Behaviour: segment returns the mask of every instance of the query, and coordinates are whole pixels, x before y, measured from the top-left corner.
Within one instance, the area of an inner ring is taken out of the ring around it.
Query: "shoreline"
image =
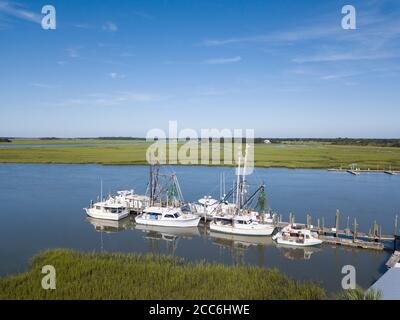
[[[22,162],[4,161],[0,160],[0,165],[4,164],[23,165],[87,165],[110,166],[118,166],[122,167],[127,166],[149,166],[148,162],[119,163],[115,163],[83,162],[46,162],[48,161],[40,162]],[[277,169],[300,170],[321,170],[339,173],[347,173],[348,169],[344,168],[322,167],[314,166],[316,167],[306,166],[301,167],[279,166],[271,166],[259,165],[255,164],[253,168],[272,169]],[[158,164],[157,165],[169,167],[175,166],[180,167],[198,167],[213,168],[211,167],[220,168],[235,168],[237,165],[228,165],[218,164],[214,165],[198,164],[170,164]],[[360,172],[364,174],[367,173],[383,173],[383,169],[377,172],[376,169],[366,169],[360,168]],[[392,171],[400,171],[396,168],[392,168]]]

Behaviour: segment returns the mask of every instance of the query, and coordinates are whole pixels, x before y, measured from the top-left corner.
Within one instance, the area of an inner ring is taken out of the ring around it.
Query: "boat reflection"
[[[254,236],[236,235],[224,233],[210,231],[210,236],[214,241],[215,244],[226,245],[226,246],[235,247],[248,248],[252,246],[261,245],[269,245],[273,244],[271,237],[263,236]]]
[[[176,227],[155,226],[147,225],[135,224],[134,229],[143,231],[147,235],[144,237],[149,238],[160,239],[168,241],[171,241],[177,238],[193,239],[193,237],[200,236],[200,232],[198,227],[184,227],[186,228]]]
[[[224,256],[225,252],[227,251],[231,258],[234,265],[242,265],[246,264],[245,254],[247,250],[252,247],[256,247],[256,253],[259,265],[261,266],[265,265],[266,260],[265,253],[265,247],[273,244],[271,237],[259,236],[252,236],[236,235],[224,233],[214,232],[211,231],[209,234],[213,242],[213,244],[220,247],[220,251],[219,253],[221,257]]]
[[[144,237],[148,243],[148,247],[149,251],[155,254],[159,254],[161,252],[172,255],[175,255],[178,245],[180,239],[186,239],[190,240],[201,235],[198,227],[187,227],[183,228],[177,227],[151,226],[147,225],[135,224],[134,229],[140,230],[144,233]],[[165,243],[165,246],[159,246]]]
[[[283,245],[279,245],[277,244],[276,246],[284,257],[291,260],[308,260],[310,259],[312,254],[318,252],[319,252],[323,249],[316,247],[292,247]]]
[[[86,217],[86,220],[91,223],[94,227],[96,231],[100,232],[111,233],[115,233],[123,231],[130,229],[133,223],[133,221],[128,217],[118,221],[108,220],[98,219],[90,217]]]

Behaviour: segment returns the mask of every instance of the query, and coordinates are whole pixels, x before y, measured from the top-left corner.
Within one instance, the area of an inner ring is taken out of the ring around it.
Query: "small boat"
[[[276,241],[278,244],[282,244],[292,246],[297,246],[301,247],[312,246],[318,245],[322,243],[322,240],[318,239],[318,234],[307,229],[304,229],[295,225],[290,224],[282,229],[282,230],[273,236],[272,239]]]
[[[175,227],[197,227],[201,218],[197,216],[190,213],[185,213],[180,209],[182,208],[170,207],[153,206],[145,209],[144,212],[136,217],[135,220],[137,224],[150,225],[156,226]]]
[[[110,198],[104,201],[93,203],[87,208],[84,208],[88,216],[94,218],[98,219],[111,220],[117,221],[123,219],[129,215],[129,210],[125,203],[121,203],[110,197]]]
[[[273,232],[275,228],[272,224],[261,224],[254,220],[251,216],[241,215],[230,215],[232,216],[225,215],[213,217],[214,219],[210,224],[210,231],[220,232],[239,235],[264,236],[270,236]]]

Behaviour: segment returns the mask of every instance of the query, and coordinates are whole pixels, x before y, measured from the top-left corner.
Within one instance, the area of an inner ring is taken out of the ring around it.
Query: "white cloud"
[[[242,60],[240,56],[235,56],[237,57],[225,58],[218,58],[206,60],[203,62],[206,64],[226,64],[239,62]]]
[[[110,21],[106,22],[103,26],[103,30],[111,32],[115,32],[118,31],[118,26],[113,22]]]

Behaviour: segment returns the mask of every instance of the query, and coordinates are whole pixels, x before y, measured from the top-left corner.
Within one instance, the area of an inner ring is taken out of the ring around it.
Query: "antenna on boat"
[[[225,174],[223,171],[222,175],[223,179],[223,198],[227,197],[226,196],[226,187],[225,178]]]
[[[220,199],[222,199],[222,173],[220,173],[219,186],[220,191],[219,189],[220,192]]]
[[[100,200],[102,203],[103,199],[103,181],[101,178],[101,187]]]
[[[236,204],[238,209],[240,209],[239,187],[240,185],[240,175],[241,157],[241,153],[239,150],[238,155],[238,160],[237,177],[237,183],[236,188],[237,186],[236,195]]]

